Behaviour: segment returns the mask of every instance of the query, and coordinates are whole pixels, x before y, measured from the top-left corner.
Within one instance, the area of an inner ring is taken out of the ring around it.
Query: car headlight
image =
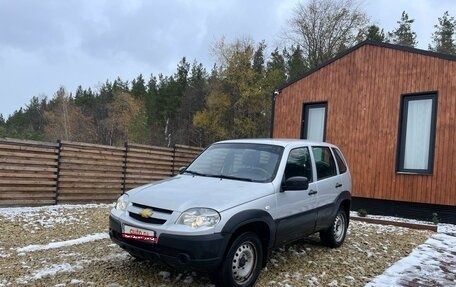
[[[186,225],[193,228],[207,227],[211,227],[217,224],[220,220],[220,214],[215,210],[207,208],[192,208],[182,213],[176,222],[176,224],[181,224]]]
[[[115,207],[118,211],[119,210],[125,211],[127,208],[129,201],[129,196],[127,194],[123,194],[123,195],[119,197],[116,203]]]

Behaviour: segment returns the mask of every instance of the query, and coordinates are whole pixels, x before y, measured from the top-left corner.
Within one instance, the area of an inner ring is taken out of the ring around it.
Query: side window
[[[346,172],[347,171],[347,167],[343,159],[342,158],[341,152],[337,149],[336,148],[332,148],[333,153],[334,153],[339,170],[339,173],[342,174]]]
[[[312,168],[310,156],[309,151],[307,147],[301,147],[303,148],[298,148],[291,150],[288,157],[286,166],[285,171],[285,179],[296,176],[302,176],[307,178],[311,183],[312,179]]]
[[[313,155],[314,155],[317,173],[317,178],[318,180],[334,176],[337,175],[335,162],[329,147],[312,147]]]

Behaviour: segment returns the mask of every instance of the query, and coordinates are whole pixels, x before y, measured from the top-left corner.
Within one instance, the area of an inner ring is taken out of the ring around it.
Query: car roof
[[[227,140],[216,142],[219,143],[244,143],[263,144],[276,145],[285,147],[290,146],[292,147],[297,146],[303,145],[318,146],[328,146],[335,147],[335,146],[329,143],[324,142],[312,141],[300,139],[275,138],[256,138],[252,139],[237,139]]]

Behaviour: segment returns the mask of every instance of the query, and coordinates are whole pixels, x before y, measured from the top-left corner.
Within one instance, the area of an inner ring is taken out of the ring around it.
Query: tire
[[[338,247],[342,245],[345,239],[347,232],[348,224],[348,220],[346,212],[342,209],[340,209],[337,214],[329,228],[325,230],[320,232],[320,237],[323,244],[329,247],[334,248]]]
[[[211,277],[218,286],[250,287],[254,285],[260,273],[263,259],[262,243],[256,234],[252,232],[246,232],[239,235],[232,243],[227,253],[225,260],[218,271],[213,273]]]

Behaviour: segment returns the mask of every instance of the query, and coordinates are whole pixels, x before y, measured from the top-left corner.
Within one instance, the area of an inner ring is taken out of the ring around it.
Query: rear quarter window
[[[337,148],[332,148],[334,154],[336,159],[337,164],[339,171],[340,174],[342,174],[346,172],[347,171],[347,167],[346,164],[343,159],[341,154],[340,150],[336,149]]]

